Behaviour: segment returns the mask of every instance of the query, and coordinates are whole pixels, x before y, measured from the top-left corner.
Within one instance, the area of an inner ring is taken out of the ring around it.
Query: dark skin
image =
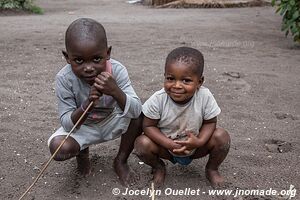
[[[92,110],[95,104],[103,94],[109,95],[113,97],[117,102],[121,109],[124,110],[126,102],[126,96],[124,92],[119,88],[115,80],[111,74],[105,71],[106,69],[106,62],[110,57],[111,47],[101,47],[101,45],[87,39],[83,42],[73,42],[69,45],[68,52],[63,51],[63,54],[66,60],[72,67],[72,69],[76,76],[80,78],[92,86],[90,92],[88,99],[83,103],[83,108],[87,108],[90,103],[93,102],[93,106],[89,109]],[[84,111],[80,107],[72,113],[71,118],[74,124],[76,123]],[[86,116],[79,125],[79,126],[83,123],[87,116]]]
[[[181,141],[173,140],[167,137],[157,128],[158,122],[160,120],[153,119],[147,118],[149,117],[144,117],[143,124],[143,128],[146,136],[147,136],[156,143],[161,145],[162,147],[171,151],[176,154],[181,155],[185,155],[190,153],[190,151],[198,148],[206,144],[212,135],[214,130],[216,129],[217,117],[213,118],[209,120],[204,120],[198,136],[196,136],[189,132],[185,134],[187,134],[187,138],[185,141]]]
[[[72,67],[74,74],[82,80],[89,84],[91,87],[88,98],[84,102],[82,106],[73,111],[71,118],[74,124],[76,123],[88,106],[92,101],[93,103],[88,111],[92,110],[99,99],[104,94],[109,95],[114,98],[121,109],[124,110],[126,102],[126,95],[118,86],[112,74],[106,71],[106,62],[110,57],[111,47],[103,46],[101,42],[95,38],[89,38],[74,39],[70,41],[67,47],[67,51],[63,51],[63,54],[66,60]],[[113,166],[120,180],[121,184],[128,185],[135,181],[127,163],[127,160],[134,147],[134,141],[136,137],[142,133],[141,121],[141,117],[137,119],[132,119],[127,131],[121,137],[121,142],[118,154],[114,160]],[[69,137],[54,159],[57,160],[66,160],[76,156],[79,171],[85,176],[91,174],[91,166],[89,158],[89,148],[80,151],[80,145],[71,137]],[[57,136],[52,139],[50,145],[50,150],[52,155],[56,149],[64,138],[66,136]],[[87,114],[77,127],[78,129],[82,125],[87,117]]]
[[[219,173],[218,168],[227,155],[229,149],[230,139],[229,135],[224,129],[216,128],[217,121],[217,117],[208,120],[204,120],[198,134],[194,134],[190,132],[186,133],[187,139],[183,141],[173,140],[164,135],[157,126],[159,121],[158,119],[151,119],[145,116],[143,120],[143,125],[144,135],[140,136],[136,139],[135,146],[140,159],[153,168],[153,175],[154,183],[158,186],[163,185],[166,173],[165,165],[161,158],[164,159],[171,160],[172,156],[169,151],[179,155],[188,155],[193,149],[195,152],[192,156],[193,159],[200,158],[209,155],[209,160],[206,166],[206,175],[208,179],[213,186],[223,185],[224,179]],[[203,77],[196,74],[191,66],[187,66],[185,63],[175,62],[166,66],[165,71],[165,81],[164,86],[167,93],[173,101],[179,104],[185,104],[192,98],[195,92],[199,89],[203,82]]]

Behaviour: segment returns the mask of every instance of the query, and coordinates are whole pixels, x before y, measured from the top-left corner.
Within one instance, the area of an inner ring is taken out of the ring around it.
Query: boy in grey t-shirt
[[[209,89],[202,86],[204,80],[203,75],[204,60],[202,54],[198,50],[187,47],[180,47],[173,50],[166,59],[164,88],[156,92],[144,103],[142,111],[144,115],[143,124],[144,135],[139,136],[135,142],[135,148],[140,159],[153,168],[153,177],[155,185],[162,185],[164,182],[166,171],[164,162],[160,159],[166,159],[174,163],[178,163],[182,165],[187,165],[194,159],[200,158],[209,155],[209,159],[205,170],[207,178],[213,186],[219,186],[223,184],[224,179],[219,173],[218,168],[226,157],[230,147],[230,136],[223,128],[216,128],[217,118],[221,111]]]
[[[58,109],[62,126],[49,138],[48,143],[51,153],[53,154],[62,141],[78,120],[91,102],[93,103],[87,114],[76,128],[76,129],[66,141],[54,159],[58,161],[66,160],[76,156],[79,171],[84,175],[90,174],[91,168],[89,157],[89,146],[92,144],[101,143],[121,136],[121,141],[118,154],[114,160],[114,168],[122,184],[126,185],[130,184],[133,180],[127,163],[127,159],[132,151],[136,137],[142,133],[142,121],[140,116],[142,107],[140,100],[133,89],[126,68],[116,60],[110,59],[111,47],[107,47],[107,40],[105,31],[102,25],[94,20],[86,18],[81,18],[71,23],[66,32],[65,39],[66,50],[63,54],[68,64],[57,73],[56,78],[56,93],[58,100]]]

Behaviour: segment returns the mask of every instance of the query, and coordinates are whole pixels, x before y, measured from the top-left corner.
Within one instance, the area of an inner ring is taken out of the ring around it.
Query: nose
[[[182,88],[181,81],[175,81],[174,88]]]
[[[94,70],[94,68],[92,64],[91,63],[87,63],[84,68],[84,71],[90,73],[88,72],[93,72]]]

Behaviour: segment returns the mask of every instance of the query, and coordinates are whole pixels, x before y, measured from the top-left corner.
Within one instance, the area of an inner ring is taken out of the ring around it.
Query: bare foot
[[[81,175],[82,174],[83,176],[87,176],[91,174],[91,163],[89,157],[89,155],[87,154],[82,154],[84,155],[78,154],[80,155],[76,156],[77,164],[77,168]]]
[[[123,186],[128,186],[132,185],[136,182],[138,178],[137,174],[133,173],[130,169],[127,163],[120,161],[117,158],[114,160],[113,167],[116,173],[119,178],[120,181]]]
[[[164,185],[165,178],[166,174],[166,169],[164,164],[163,166],[158,168],[154,168],[152,169],[153,177],[153,181],[155,185],[155,187],[159,187],[158,188]]]
[[[212,187],[216,188],[214,187],[222,187],[224,184],[224,179],[220,174],[218,170],[209,169],[205,169],[207,170],[205,171],[207,179],[209,180],[212,186]]]

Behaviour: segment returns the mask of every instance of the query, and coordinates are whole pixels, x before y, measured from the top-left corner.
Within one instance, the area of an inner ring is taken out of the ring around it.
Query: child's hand
[[[102,95],[102,93],[98,91],[96,87],[94,85],[92,86],[91,87],[88,99],[89,99],[89,102],[94,102],[94,105],[98,103],[99,99]]]
[[[176,140],[173,141],[177,144],[183,145],[182,146],[182,147],[178,149],[174,149],[173,152],[176,153],[180,153],[189,154],[191,151],[192,150],[200,147],[199,142],[199,138],[195,136],[192,132],[187,132],[186,135],[188,136],[187,140],[182,141]]]
[[[174,153],[180,155],[184,155],[188,154],[188,153],[185,146],[175,143],[172,139],[169,150]]]
[[[188,151],[184,145],[183,147],[182,147],[178,149],[174,149],[172,152],[175,154],[185,156],[183,155],[188,155],[192,152],[189,150]]]
[[[115,80],[111,74],[107,72],[102,72],[102,73],[98,75],[95,79],[94,85],[93,86],[100,92],[107,95],[114,96],[118,90],[120,90]]]
[[[80,107],[72,113],[71,118],[74,124],[78,121],[82,114],[82,112],[87,111],[85,110],[89,107],[89,110],[86,110],[88,111],[92,110],[95,105],[98,104],[99,100],[99,99],[102,95],[102,93],[97,90],[94,86],[91,86],[89,93],[89,95],[87,99],[83,102],[82,103]],[[81,127],[80,126],[84,121],[87,118],[83,118],[85,119],[81,121],[77,127]],[[90,108],[89,105],[92,101],[93,103],[91,107]],[[87,114],[86,117],[88,116]]]
[[[173,150],[182,148],[182,145],[176,143],[172,140],[170,138],[170,146],[169,144],[170,147],[168,149],[173,152]]]

